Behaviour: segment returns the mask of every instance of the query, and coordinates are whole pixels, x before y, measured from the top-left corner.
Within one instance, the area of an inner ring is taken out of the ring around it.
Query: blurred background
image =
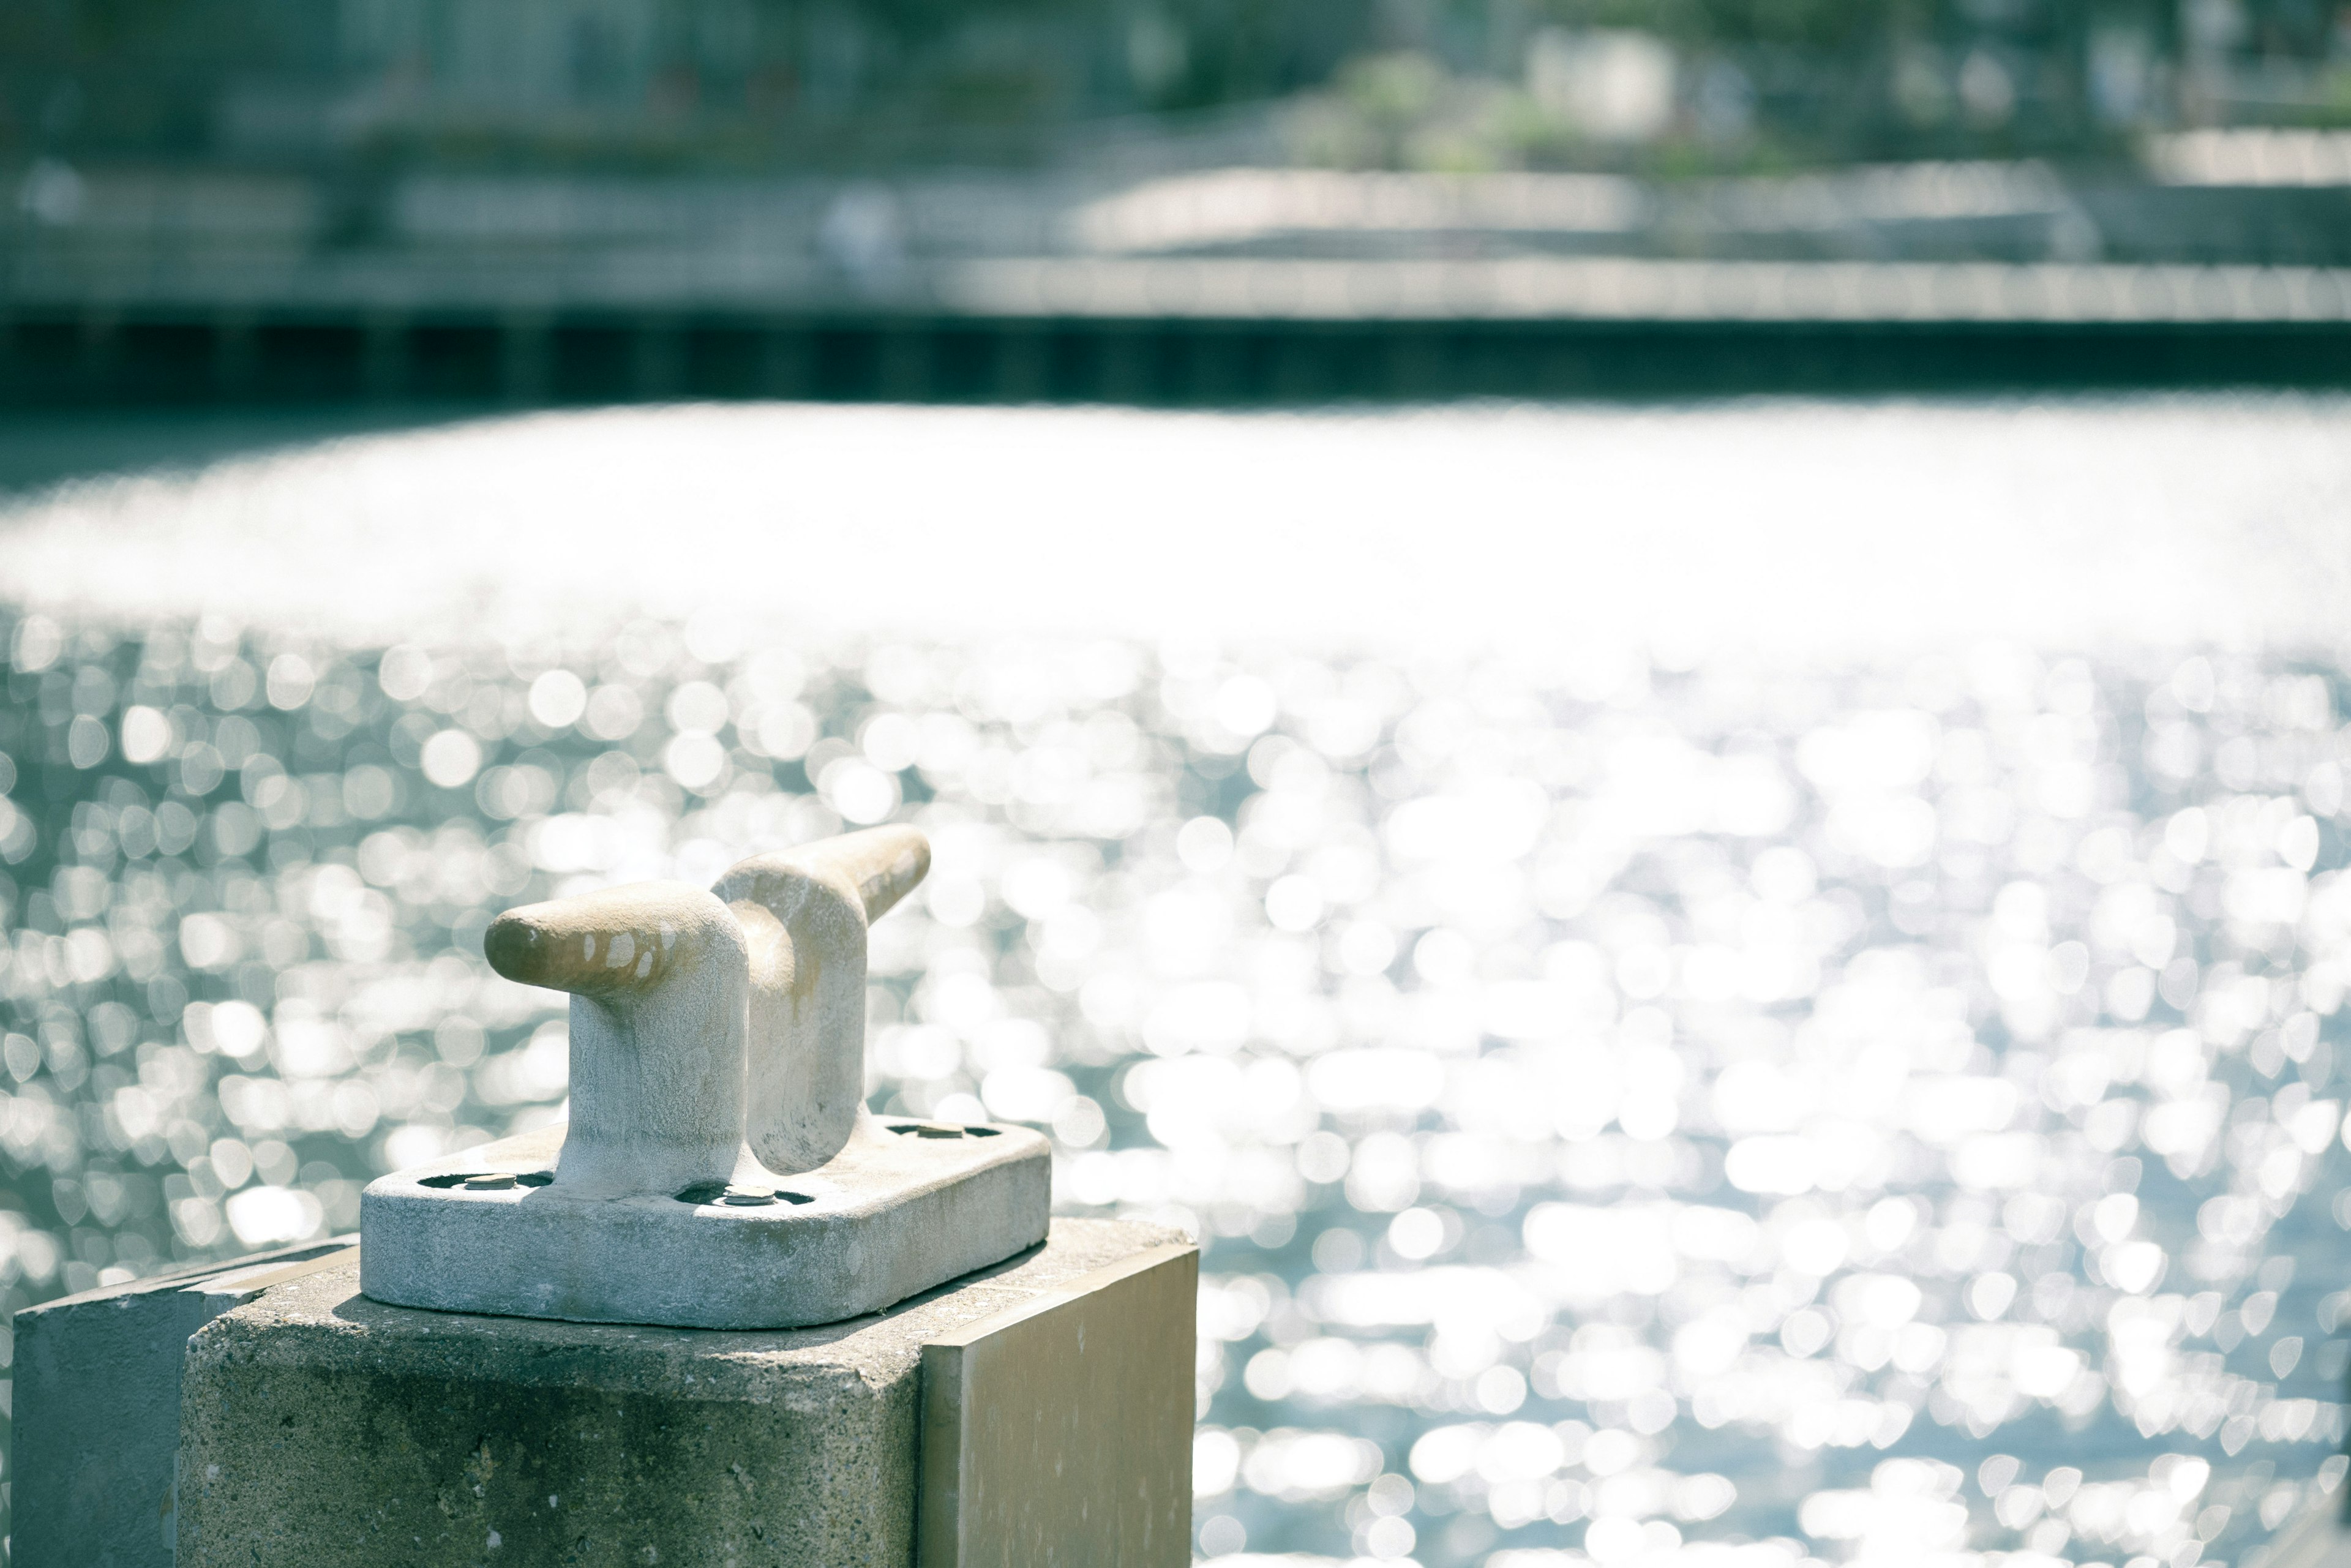
[[[932,881],[876,930],[868,1050],[875,1109],[1047,1129],[1060,1211],[1180,1223],[1204,1241],[1196,1554],[1233,1567],[2290,1563],[2343,1481],[2351,1269],[2340,1057],[2350,1040],[2351,10],[2306,0],[1684,0],[1225,4],[437,0],[53,0],[0,18],[0,1307],[349,1229],[372,1176],[561,1117],[569,1072],[562,999],[492,976],[480,935],[504,906],[643,876],[708,880],[738,856],[890,820],[932,833]]]
[[[486,10],[423,1],[55,0],[0,21],[0,166],[15,191],[0,224],[7,389],[19,401],[244,398],[601,400],[686,395],[1184,402],[1950,382],[2341,380],[2351,208],[2351,21],[2322,0],[1322,0],[1269,10],[1211,0],[873,0],[816,6],[740,0],[544,0]]]

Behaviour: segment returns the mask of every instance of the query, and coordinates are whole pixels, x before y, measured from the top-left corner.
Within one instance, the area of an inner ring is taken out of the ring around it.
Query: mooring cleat
[[[862,1316],[1041,1242],[1050,1212],[1050,1144],[1029,1128],[874,1118],[862,1105],[866,929],[922,880],[930,851],[919,831],[890,826],[738,862],[708,892],[677,882],[636,884],[512,910],[493,924],[484,945],[493,967],[510,979],[570,993],[570,1121],[374,1181],[361,1197],[361,1283],[370,1298],[397,1305],[557,1319],[735,1329],[794,1327]]]

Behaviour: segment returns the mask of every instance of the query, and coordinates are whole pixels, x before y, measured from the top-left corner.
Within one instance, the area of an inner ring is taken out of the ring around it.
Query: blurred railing
[[[1232,167],[1144,177],[957,175],[882,183],[414,175],[358,194],[291,175],[26,173],[15,224],[0,238],[0,396],[15,401],[447,397],[525,402],[688,396],[1192,402],[1834,385],[2263,382],[2337,383],[2351,372],[2351,139],[2314,133],[2192,133],[2150,144],[2143,171],[2011,162],[1907,165],[1673,183],[1589,173],[1427,174]]]

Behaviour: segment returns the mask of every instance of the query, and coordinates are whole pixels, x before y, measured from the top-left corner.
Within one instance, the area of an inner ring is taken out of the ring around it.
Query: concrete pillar
[[[213,325],[212,379],[214,394],[232,398],[249,396],[254,390],[258,367],[257,324],[251,310],[232,309],[216,313]]]
[[[996,324],[991,336],[992,369],[986,399],[996,402],[1024,403],[1042,401],[1048,396],[1050,382],[1050,339],[1044,324],[1014,321]]]
[[[363,316],[360,379],[363,394],[374,402],[393,402],[408,394],[410,376],[411,327],[404,316],[393,311],[374,311]]]
[[[211,1319],[350,1249],[355,1238],[347,1237],[220,1264],[200,1265],[127,1284],[104,1287],[22,1311],[15,1317],[13,1553],[23,1563],[89,1563],[109,1568],[165,1568],[172,1561],[175,1528],[174,1474],[180,1427],[182,1375],[188,1337]]]
[[[807,325],[795,322],[780,322],[768,326],[759,336],[758,396],[774,399],[806,400],[817,395],[816,333]]]
[[[883,402],[914,402],[927,401],[935,387],[934,335],[928,324],[919,320],[884,319],[875,329],[877,353],[875,396]]]
[[[1175,1568],[1188,1562],[1196,1251],[1179,1234],[1139,1224],[1061,1219],[1044,1246],[881,1313],[819,1328],[763,1332],[654,1328],[468,1315],[384,1306],[360,1295],[355,1258],[277,1286],[212,1320],[189,1341],[181,1407],[178,1562],[192,1568],[492,1563],[822,1565],[1127,1564]]]
[[[507,911],[485,938],[491,966],[510,979],[570,992],[571,1120],[375,1181],[362,1197],[360,1246],[194,1291],[129,1291],[120,1322],[100,1302],[49,1312],[25,1336],[45,1377],[40,1419],[18,1427],[16,1448],[59,1456],[16,1500],[64,1560],[129,1566],[169,1547],[187,1565],[715,1564],[930,1568],[1179,1568],[1188,1561],[1196,1249],[1176,1232],[1106,1221],[1050,1219],[1050,1145],[1033,1129],[873,1117],[862,1103],[866,933],[928,870],[924,835],[899,825],[739,862],[714,888],[647,882]],[[90,1497],[132,1508],[122,1552],[88,1552]],[[140,1440],[108,1451],[110,1417]]]
[[[113,396],[119,392],[122,353],[122,324],[119,312],[102,306],[86,309],[79,323],[79,352],[77,370],[81,390],[86,393]]]
[[[508,314],[498,326],[499,390],[506,402],[531,406],[546,402],[551,390],[552,366],[552,325],[543,312],[519,310]]]
[[[640,323],[631,335],[632,395],[639,401],[669,401],[679,397],[685,388],[686,348],[684,329],[674,319],[657,317]]]

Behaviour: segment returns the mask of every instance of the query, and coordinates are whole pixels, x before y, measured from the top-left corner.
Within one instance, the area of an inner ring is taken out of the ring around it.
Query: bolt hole
[[[538,1187],[549,1185],[555,1177],[550,1172],[499,1173],[473,1172],[469,1173],[451,1173],[419,1178],[419,1185],[436,1189],[468,1188],[475,1190],[498,1190],[516,1186]]]
[[[694,1184],[674,1195],[675,1201],[695,1206],[716,1206],[735,1207],[768,1207],[779,1201],[794,1205],[805,1205],[815,1201],[812,1196],[789,1190],[711,1182]]]
[[[936,1124],[908,1123],[892,1124],[891,1129],[895,1134],[928,1139],[948,1139],[960,1138],[966,1134],[967,1129],[959,1126]]]

